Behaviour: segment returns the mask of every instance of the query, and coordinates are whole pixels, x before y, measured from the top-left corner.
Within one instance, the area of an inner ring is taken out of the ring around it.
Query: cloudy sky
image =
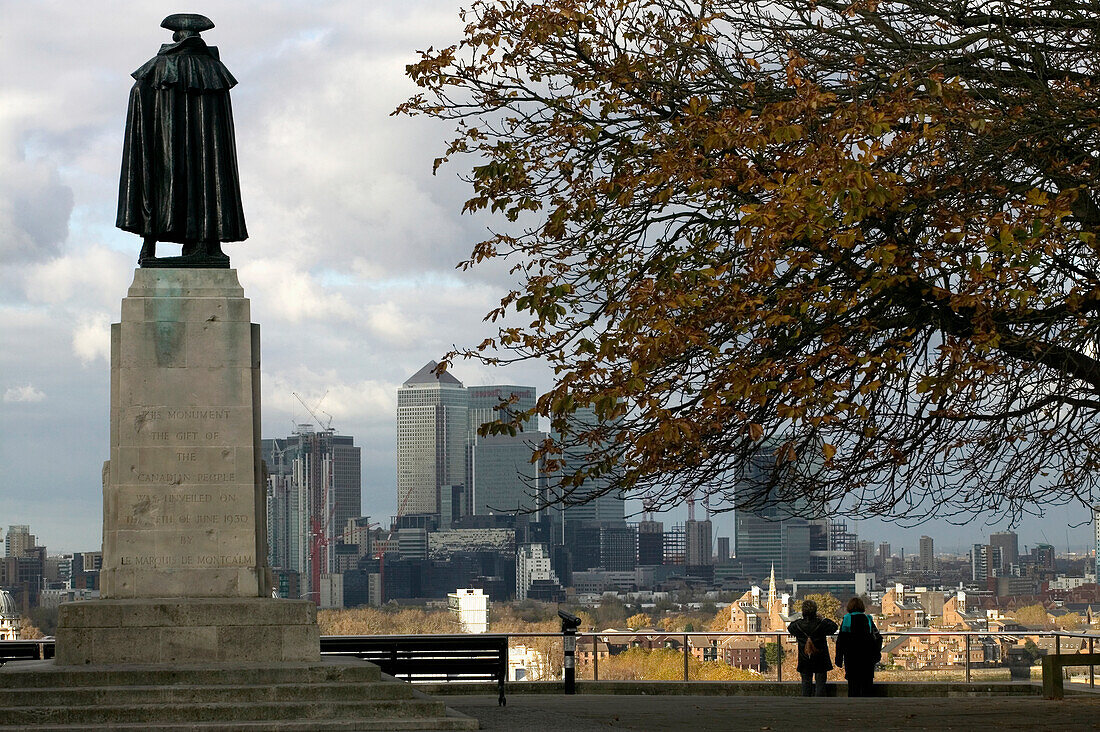
[[[101,543],[101,466],[108,453],[109,324],[119,318],[120,302],[132,278],[140,240],[114,228],[119,166],[130,74],[171,38],[159,23],[170,12],[200,12],[218,24],[204,35],[240,83],[232,92],[248,242],[226,245],[262,333],[263,437],[284,436],[309,416],[293,393],[332,417],[332,425],[363,447],[363,513],[382,518],[395,512],[395,390],[403,380],[454,344],[475,344],[491,334],[480,320],[510,282],[503,267],[460,273],[453,268],[484,233],[489,220],[458,215],[466,192],[453,166],[431,175],[432,159],[440,154],[448,128],[430,120],[389,116],[416,88],[403,76],[417,49],[450,44],[460,34],[459,0],[293,2],[286,0],[179,3],[0,0],[0,359],[0,526],[26,523],[52,551],[90,550]],[[917,535],[931,533],[945,550],[965,545],[991,530],[980,524],[960,528],[942,524],[908,530],[868,521],[859,524],[862,536],[915,548]],[[460,362],[453,371],[465,384],[522,383],[546,389],[550,374],[537,364],[497,370]],[[1073,513],[1061,509],[1021,527],[1022,542],[1049,540],[1064,549]],[[1087,544],[1090,526],[1069,530],[1069,540],[1077,549]],[[728,534],[729,519],[722,518],[717,533]]]

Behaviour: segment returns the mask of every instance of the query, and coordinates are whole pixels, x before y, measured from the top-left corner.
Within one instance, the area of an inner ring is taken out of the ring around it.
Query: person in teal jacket
[[[875,667],[881,658],[882,638],[871,616],[866,614],[864,601],[859,597],[853,597],[846,606],[847,613],[843,618],[836,641],[836,666],[844,668],[849,697],[868,696],[873,695],[873,679]]]

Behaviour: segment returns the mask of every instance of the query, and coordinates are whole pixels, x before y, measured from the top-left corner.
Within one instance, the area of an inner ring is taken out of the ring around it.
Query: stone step
[[[308,701],[356,701],[410,699],[416,694],[409,685],[402,683],[366,682],[326,682],[303,684],[230,685],[226,684],[204,685],[199,684],[159,685],[38,687],[0,688],[0,708],[39,706],[45,701],[52,707],[106,705],[150,704],[155,703],[174,704],[215,703],[237,702],[242,703]]]
[[[341,659],[317,664],[280,664],[276,666],[243,665],[239,666],[161,666],[67,667],[55,666],[52,661],[39,661],[10,663],[0,669],[0,689],[38,687],[87,687],[194,684],[199,685],[249,685],[300,684],[335,682],[365,683],[381,681],[381,673],[377,666],[364,661]]]
[[[342,719],[297,721],[275,720],[227,722],[144,723],[80,724],[79,729],[94,732],[256,732],[260,731],[289,732],[366,732],[391,730],[395,732],[439,730],[479,730],[478,721],[471,717],[449,710],[446,716],[409,719]],[[71,732],[75,727],[69,724],[57,725],[52,724],[11,726],[0,724],[0,732],[30,731],[37,732]]]
[[[352,702],[311,702],[307,701],[252,703],[205,703],[176,705],[156,704],[134,705],[103,705],[92,707],[46,706],[9,708],[3,712],[3,723],[8,726],[61,725],[82,728],[92,725],[135,724],[144,726],[202,722],[219,723],[292,721],[299,722],[318,720],[409,720],[446,717],[446,710],[442,702],[428,699],[407,699]]]

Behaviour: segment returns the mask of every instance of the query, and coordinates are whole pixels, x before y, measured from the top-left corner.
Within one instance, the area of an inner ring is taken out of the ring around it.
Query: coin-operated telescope
[[[564,694],[575,694],[575,654],[578,628],[581,623],[581,618],[560,609],[556,612],[561,620],[561,627],[563,635],[564,665]]]

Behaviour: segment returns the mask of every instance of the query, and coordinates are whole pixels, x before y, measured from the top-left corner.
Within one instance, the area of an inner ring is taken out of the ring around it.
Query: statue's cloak
[[[129,97],[116,226],[130,232],[168,242],[239,241],[247,238],[241,197],[229,91],[237,82],[219,59],[217,48],[208,46],[199,36],[193,36],[176,43],[163,45],[157,55],[132,74],[136,80]]]

